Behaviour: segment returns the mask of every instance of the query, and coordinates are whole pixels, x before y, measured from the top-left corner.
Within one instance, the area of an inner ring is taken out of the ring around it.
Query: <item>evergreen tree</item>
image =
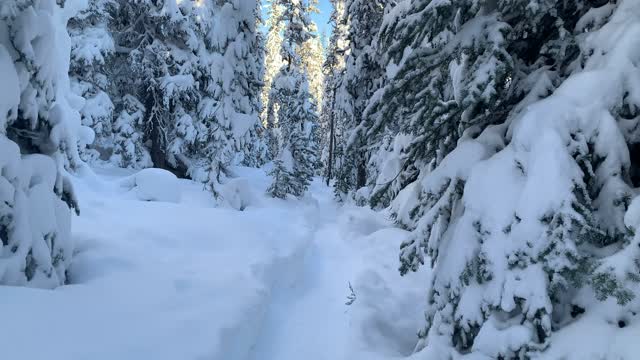
[[[316,135],[317,119],[316,110],[303,73],[299,72],[298,67],[293,67],[291,71],[285,70],[278,75],[274,84],[276,94],[275,98],[280,107],[279,115],[281,120],[279,129],[282,135],[282,147],[275,162],[275,167],[272,173],[273,183],[268,192],[273,196],[283,198],[282,194],[289,194],[300,197],[304,194],[314,175],[317,165],[317,139]]]
[[[116,165],[125,168],[139,169],[153,167],[150,155],[144,143],[144,134],[138,130],[144,128],[145,110],[144,105],[131,95],[125,95],[120,102],[120,112],[114,122],[113,129],[114,135],[111,161]]]
[[[344,60],[348,42],[347,37],[348,33],[348,29],[344,21],[345,15],[345,5],[344,0],[332,0],[333,9],[330,18],[333,28],[327,51],[326,59],[323,65],[324,76],[323,97],[323,105],[321,111],[320,125],[321,135],[321,147],[323,150],[322,159],[326,166],[326,173],[327,185],[333,177],[336,164],[336,158],[341,158],[336,151],[337,143],[342,144],[344,141],[338,141],[336,94],[341,85],[345,64]]]
[[[348,132],[345,136],[345,143],[341,145],[345,149],[336,177],[335,191],[338,199],[343,198],[347,193],[365,186],[367,181],[367,164],[369,155],[365,145],[367,141],[357,133],[352,133],[364,120],[364,111],[370,98],[380,86],[385,72],[380,58],[374,47],[374,40],[381,25],[385,7],[391,2],[387,0],[347,0],[344,20],[349,30],[349,46],[346,61],[346,68],[342,77],[341,86],[336,95],[337,116],[341,127]]]
[[[268,192],[273,196],[282,197],[287,193],[296,196],[302,196],[306,190],[313,176],[317,163],[317,138],[316,133],[317,121],[316,105],[309,90],[307,76],[304,71],[300,53],[302,45],[313,36],[310,31],[311,22],[308,17],[309,6],[298,0],[278,0],[277,4],[283,6],[282,20],[285,24],[284,38],[281,53],[285,63],[273,82],[270,98],[279,106],[278,116],[279,120],[278,125],[282,140],[281,146],[272,176],[275,180]]]
[[[115,105],[114,139],[112,160],[121,166],[137,168],[151,166],[168,169],[181,176],[205,183],[213,190],[216,183],[223,182],[230,165],[258,166],[266,161],[266,146],[262,140],[264,129],[259,120],[263,54],[262,40],[257,27],[260,21],[259,4],[255,1],[155,1],[147,0],[136,2],[113,0],[117,3],[109,8],[110,31],[113,35],[115,53],[110,64],[112,81],[111,97]]]
[[[110,8],[115,5],[114,0],[91,1],[86,8],[70,19],[67,27],[72,41],[70,74],[72,82],[72,89],[76,94],[85,98],[85,103],[80,112],[83,124],[93,129],[95,133],[95,138],[92,144],[82,144],[82,153],[84,160],[89,161],[100,158],[107,159],[112,151],[113,131],[114,105],[109,94],[112,90],[109,78],[111,60],[115,52],[115,45],[109,27],[108,15]]]
[[[81,126],[79,110],[82,106],[82,99],[71,93],[69,75],[70,40],[65,29],[68,17],[54,0],[5,0],[0,3],[0,72],[2,79],[0,90],[0,188],[0,284],[52,288],[68,281],[67,270],[71,263],[73,248],[70,231],[71,221],[71,209],[78,209],[71,185],[64,168],[75,169],[82,164],[78,152],[78,141],[89,142],[87,131]]]
[[[243,63],[244,67],[252,67],[254,71],[247,74],[247,81],[251,84],[250,91],[247,92],[248,98],[253,105],[253,109],[257,109],[257,116],[251,113],[251,124],[243,139],[241,136],[239,143],[242,157],[241,165],[252,167],[258,167],[263,165],[269,161],[269,153],[267,131],[265,124],[261,120],[260,115],[264,106],[261,100],[261,95],[264,85],[264,77],[265,73],[264,62],[265,55],[264,40],[263,34],[258,30],[258,25],[262,23],[260,2],[256,1],[254,12],[253,22],[249,18],[247,23],[253,23],[254,27],[251,32],[253,39],[249,44],[250,52],[252,56],[247,57]],[[251,63],[250,60],[255,60],[255,63]]]
[[[294,175],[289,163],[286,160],[290,160],[291,155],[288,151],[286,154],[287,159],[283,159],[286,155],[282,155],[273,161],[273,170],[268,173],[273,178],[273,182],[267,190],[267,193],[276,198],[286,199],[287,195],[296,193],[297,189],[293,186],[294,182]]]
[[[308,79],[309,89],[314,101],[317,115],[322,113],[324,77],[323,67],[324,59],[324,51],[323,46],[319,37],[316,24],[311,21],[310,30],[315,36],[303,43],[301,50],[301,55],[303,67]],[[320,143],[322,137],[319,122],[319,115],[318,116],[317,127],[313,134],[316,138],[313,140],[318,152],[315,166],[317,174],[321,176],[322,166],[320,157],[321,147]]]
[[[318,32],[316,23],[311,22],[309,29],[315,35],[302,44],[300,51],[303,66],[308,78],[310,91],[318,107],[318,111],[320,112],[323,101],[322,97],[323,93],[324,75],[323,71],[324,55],[324,50],[320,39],[317,35]]]
[[[112,27],[117,53],[113,65],[116,70],[112,76],[117,88],[115,97],[116,113],[120,116],[131,107],[131,101],[124,102],[128,95],[134,97],[144,108],[142,121],[130,122],[131,127],[119,127],[115,130],[125,129],[126,133],[116,133],[115,138],[128,144],[115,143],[115,147],[122,149],[130,148],[131,144],[139,145],[149,143],[148,151],[154,166],[171,170],[183,176],[187,174],[191,165],[188,158],[193,154],[197,122],[193,121],[200,99],[197,80],[199,73],[197,53],[202,47],[203,39],[207,31],[206,23],[197,19],[211,17],[212,6],[207,2],[196,3],[188,2],[177,3],[172,1],[156,2],[148,0],[135,3],[119,0],[111,15],[113,20]],[[132,137],[144,141],[129,141]],[[141,153],[145,151],[140,149],[132,152]],[[122,164],[129,167],[136,164]]]
[[[399,134],[405,138],[382,151],[379,169],[386,168],[395,173],[380,172],[368,178],[373,190],[371,200],[373,205],[387,205],[401,189],[416,179],[421,169],[436,166],[456,145],[457,141],[468,128],[482,129],[488,125],[504,122],[517,104],[524,105],[550,93],[561,78],[568,74],[568,67],[578,51],[571,30],[577,20],[576,13],[585,7],[574,0],[567,2],[543,1],[534,7],[527,1],[485,2],[466,1],[451,3],[423,0],[408,2],[408,6],[400,6],[388,16],[380,32],[377,48],[385,50],[386,68],[390,69],[384,89],[371,99],[366,112],[366,121],[358,125],[354,135],[354,139],[378,139],[386,133]],[[520,103],[527,96],[527,103]]]
[[[277,74],[284,63],[281,55],[282,41],[282,33],[284,30],[284,24],[282,20],[282,14],[283,10],[282,6],[278,5],[275,0],[269,2],[268,18],[266,24],[268,29],[265,41],[265,56],[264,67],[265,71],[264,76],[264,85],[261,97],[263,106],[262,117],[265,127],[269,127],[267,119],[268,117],[267,112],[270,111],[270,116],[274,117],[278,109],[269,108],[269,96],[272,85],[273,79]],[[278,122],[273,119],[271,120],[274,124]]]
[[[638,86],[624,81],[625,66],[608,67],[615,55],[607,51],[611,34],[633,37],[628,31],[630,3],[622,3],[611,16],[611,5],[589,12],[590,2],[540,2],[538,7],[529,7],[529,2],[455,3],[413,1],[415,6],[405,6],[389,17],[381,34],[394,27],[397,35],[422,34],[410,42],[393,42],[390,51],[396,51],[398,69],[380,95],[372,100],[371,129],[394,126],[390,119],[399,119],[397,140],[404,137],[402,154],[395,154],[406,164],[395,169],[415,172],[391,206],[398,222],[413,232],[401,249],[401,272],[415,271],[427,259],[431,261],[433,273],[421,345],[426,357],[449,358],[465,354],[495,359],[528,359],[548,346],[553,332],[563,327],[576,316],[575,309],[593,306],[584,296],[602,300],[613,296],[622,307],[628,305],[637,286],[637,249],[628,248],[633,242],[622,220],[631,198],[630,167],[627,144],[639,141],[628,126],[635,122],[640,101],[626,96]],[[576,34],[591,31],[588,40]],[[594,93],[583,92],[585,88],[599,89]],[[601,250],[619,249],[614,255]],[[438,127],[451,129],[446,136]],[[606,95],[605,102],[592,102]],[[525,32],[529,40],[521,41]]]
[[[263,122],[266,129],[265,133],[268,151],[268,159],[276,159],[280,145],[280,135],[277,128],[278,124],[278,105],[272,98],[272,91],[273,79],[277,75],[284,63],[281,53],[282,45],[282,34],[284,30],[284,23],[282,17],[284,8],[274,0],[269,3],[269,16],[266,24],[268,28],[265,45],[266,50],[264,84],[262,95],[263,110],[262,115]]]
[[[208,33],[209,47],[204,51],[213,55],[200,54],[201,71],[205,75],[202,81],[207,86],[204,90],[205,96],[199,106],[199,118],[206,128],[199,132],[198,143],[205,151],[208,175],[207,185],[212,189],[223,180],[226,168],[230,165],[240,163],[255,166],[262,164],[266,159],[266,144],[262,143],[261,136],[263,129],[259,116],[261,109],[260,99],[263,73],[263,54],[262,41],[257,28],[259,20],[259,4],[255,1],[245,1],[241,3],[234,1],[223,1],[215,12],[215,16],[212,21],[213,26]]]

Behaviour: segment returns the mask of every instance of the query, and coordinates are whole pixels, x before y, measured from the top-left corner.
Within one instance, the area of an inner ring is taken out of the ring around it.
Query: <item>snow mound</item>
[[[178,178],[170,172],[162,169],[154,168],[149,168],[141,171],[122,181],[121,185],[128,188],[135,193],[136,198],[143,201],[150,201],[178,203],[181,199],[181,190]]]
[[[229,207],[243,212],[248,206],[254,203],[256,198],[251,189],[248,178],[238,178],[231,180],[222,186],[220,192],[223,204]]]
[[[352,245],[359,250],[358,256],[362,259],[354,272],[352,283],[356,299],[349,309],[351,321],[354,327],[356,343],[371,352],[368,356],[375,358],[390,359],[402,358],[409,355],[414,351],[417,341],[416,333],[420,326],[420,320],[423,316],[424,300],[424,284],[429,282],[430,272],[426,269],[411,277],[403,276],[398,272],[399,258],[389,255],[394,253],[409,234],[406,230],[385,227],[367,235],[362,235],[355,238]],[[363,210],[362,216],[368,216]],[[368,214],[371,219],[373,214]]]
[[[341,230],[346,237],[361,236],[367,236],[389,226],[379,215],[378,217],[374,210],[352,206],[345,206],[344,215],[339,219],[338,224]]]

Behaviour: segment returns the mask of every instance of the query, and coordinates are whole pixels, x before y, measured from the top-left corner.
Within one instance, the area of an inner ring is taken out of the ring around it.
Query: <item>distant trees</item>
[[[344,20],[346,10],[344,0],[332,0],[333,10],[330,17],[330,20],[333,27],[327,50],[325,61],[323,65],[324,74],[323,99],[323,105],[320,120],[321,136],[323,152],[323,161],[325,165],[325,176],[328,185],[334,177],[336,167],[341,165],[335,161],[341,158],[341,152],[338,144],[342,144],[341,137],[342,133],[338,121],[338,109],[336,105],[338,90],[341,86],[344,73],[345,63],[345,57],[348,46],[348,30]]]
[[[338,50],[345,55],[345,68],[340,80],[340,87],[335,90],[335,104],[333,110],[334,116],[343,130],[343,135],[340,139],[341,143],[335,146],[341,149],[340,167],[336,171],[335,191],[339,199],[344,198],[348,193],[364,187],[367,182],[367,165],[369,153],[365,146],[367,142],[360,133],[352,131],[364,122],[364,112],[369,99],[382,84],[384,71],[379,54],[376,50],[374,41],[381,25],[385,7],[390,2],[386,0],[364,1],[360,0],[346,0],[345,9],[340,25],[336,28],[340,31],[346,27],[348,44],[345,50]]]
[[[70,21],[68,27],[73,39],[72,70],[76,92],[89,99],[82,110],[83,122],[96,131],[96,142],[87,153],[92,158],[108,159],[120,166],[138,168],[153,166],[163,168],[208,184],[211,189],[224,178],[230,164],[260,165],[266,161],[266,145],[262,139],[263,128],[259,120],[261,106],[263,43],[256,25],[260,22],[259,5],[256,1],[235,2],[231,1],[140,1],[104,0],[92,3]]]
[[[284,29],[281,53],[284,63],[273,81],[270,96],[270,102],[278,105],[278,127],[281,140],[272,174],[274,181],[268,192],[273,196],[282,198],[288,194],[299,196],[304,194],[314,174],[317,163],[318,146],[317,137],[318,116],[315,102],[309,88],[308,76],[303,63],[302,52],[304,44],[313,37],[309,12],[309,4],[296,0],[276,0],[273,5],[282,7],[281,21],[284,25]]]

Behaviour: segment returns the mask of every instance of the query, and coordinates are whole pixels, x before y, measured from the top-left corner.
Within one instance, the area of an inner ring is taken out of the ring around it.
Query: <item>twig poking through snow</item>
[[[349,283],[349,287],[350,293],[347,297],[347,301],[345,304],[348,306],[352,305],[356,300],[356,295],[350,282]]]

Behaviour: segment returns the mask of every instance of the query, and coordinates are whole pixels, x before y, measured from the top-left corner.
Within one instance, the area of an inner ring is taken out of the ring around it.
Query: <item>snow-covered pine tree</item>
[[[297,196],[303,196],[315,172],[317,163],[317,120],[316,105],[310,92],[306,73],[304,71],[300,53],[302,45],[313,36],[310,31],[311,22],[308,16],[309,9],[308,4],[300,0],[279,0],[275,3],[283,7],[282,20],[285,24],[283,43],[281,53],[285,63],[273,81],[271,97],[279,106],[278,116],[279,120],[278,125],[282,140],[281,148],[272,174],[274,181],[268,192],[273,196],[282,197],[286,194]]]
[[[112,90],[108,74],[111,70],[111,59],[115,52],[115,45],[109,27],[109,7],[116,5],[114,0],[89,1],[86,8],[70,19],[67,27],[72,41],[70,74],[72,82],[72,89],[76,94],[85,98],[85,103],[80,112],[82,117],[82,123],[94,130],[95,138],[92,144],[81,144],[81,154],[85,161],[91,161],[99,158],[108,159],[113,151],[113,129],[114,105],[109,94]]]
[[[599,307],[598,301],[613,297],[623,309],[629,310],[635,296],[628,286],[637,289],[639,249],[622,221],[633,193],[629,175],[631,166],[628,145],[637,144],[640,139],[636,131],[640,103],[638,83],[627,81],[629,74],[638,72],[637,36],[630,30],[640,23],[632,14],[640,9],[636,1],[623,1],[590,9],[592,2],[539,2],[540,7],[527,7],[528,2],[486,3],[479,7],[471,1],[466,8],[448,8],[454,3],[414,1],[416,7],[402,7],[416,12],[395,17],[398,24],[409,18],[414,26],[441,24],[453,12],[446,43],[436,52],[430,47],[420,50],[428,41],[421,39],[398,47],[400,69],[392,80],[424,96],[407,105],[407,95],[386,97],[384,103],[419,111],[408,118],[417,122],[425,113],[458,113],[446,121],[460,123],[463,131],[451,141],[428,133],[411,132],[414,151],[404,153],[418,172],[416,180],[405,187],[391,204],[399,222],[414,232],[401,248],[401,272],[415,271],[427,258],[432,263],[433,273],[422,340],[418,348],[429,358],[454,358],[460,355],[484,359],[528,359],[548,346],[554,333],[579,314]],[[414,88],[423,69],[418,60],[441,63],[442,68],[424,88]],[[505,81],[488,84],[484,80],[501,78],[492,64],[505,66]],[[439,98],[438,112],[426,102],[433,93]],[[453,57],[442,52],[455,44],[460,54]],[[475,47],[484,43],[478,36],[488,39],[491,51]],[[400,34],[419,33],[416,28],[405,28]],[[397,113],[382,113],[379,122]],[[520,31],[527,32],[529,39],[523,42]],[[426,117],[421,125],[433,126]],[[448,61],[430,56],[437,53]],[[399,84],[389,86],[400,92]],[[474,45],[466,50],[465,41]]]
[[[0,77],[2,81],[0,88],[0,198],[0,284],[52,288],[68,281],[67,270],[71,262],[73,247],[70,231],[71,221],[71,209],[78,209],[70,181],[65,174],[65,164],[71,169],[81,165],[78,150],[78,139],[89,142],[87,130],[81,126],[79,110],[83,101],[71,92],[69,76],[70,41],[66,29],[67,22],[73,11],[69,5],[63,9],[53,0],[5,0],[0,3]]]
[[[262,95],[262,102],[263,108],[261,116],[266,129],[265,134],[268,150],[268,159],[275,159],[278,153],[280,138],[277,128],[278,105],[272,99],[272,88],[273,80],[284,64],[281,53],[282,45],[282,34],[284,30],[284,23],[282,17],[284,9],[274,0],[269,1],[268,19],[266,25],[268,29],[265,42],[265,56],[264,85]]]
[[[325,174],[328,184],[333,178],[336,165],[336,158],[340,158],[336,152],[336,144],[344,142],[336,140],[338,136],[336,108],[336,94],[341,85],[343,73],[345,65],[345,56],[348,42],[347,38],[348,34],[348,29],[345,22],[345,5],[344,0],[331,0],[333,9],[329,19],[333,27],[327,50],[325,61],[323,65],[324,76],[323,95],[323,105],[321,109],[320,125],[321,133],[322,160],[325,165]]]
[[[257,120],[253,114],[251,116],[256,120],[252,120],[253,124],[245,134],[244,139],[241,138],[236,144],[240,146],[242,158],[241,164],[250,167],[259,167],[270,161],[269,154],[267,131],[265,124],[262,121],[260,115],[264,106],[261,100],[261,95],[264,85],[264,73],[265,75],[264,60],[265,56],[264,37],[262,33],[258,28],[262,23],[260,2],[256,1],[255,10],[253,20],[253,30],[249,33],[253,35],[253,42],[249,42],[252,56],[246,58],[257,61],[255,63],[245,62],[243,66],[248,66],[253,68],[255,72],[244,75],[247,76],[252,76],[247,79],[252,85],[247,93],[250,94],[251,103],[257,106]]]
[[[291,165],[291,155],[287,151],[286,156],[282,155],[273,160],[273,169],[268,173],[273,179],[272,183],[267,190],[267,193],[276,198],[285,199],[288,194],[294,194],[298,190],[293,187],[294,181],[292,178],[294,175],[290,167]]]
[[[213,190],[214,182],[221,182],[227,168],[234,163],[256,166],[266,162],[266,146],[263,141],[263,128],[259,121],[263,52],[261,35],[257,29],[260,19],[259,4],[255,1],[157,1],[145,0],[137,2],[114,0],[116,4],[110,8],[110,23],[116,50],[112,67],[113,96],[117,117],[114,123],[114,147],[112,160],[121,166],[137,168],[151,166],[160,167],[205,183]]]
[[[267,118],[267,112],[269,109],[269,96],[273,80],[281,68],[285,64],[281,54],[282,42],[282,34],[284,30],[284,24],[282,21],[282,16],[283,8],[276,3],[276,0],[270,0],[268,4],[268,17],[265,26],[268,28],[265,40],[264,81],[264,85],[261,96],[263,107],[261,117],[265,126],[268,127]],[[276,110],[271,108],[271,116],[275,116]]]
[[[550,93],[560,79],[569,73],[570,60],[576,57],[577,49],[571,30],[577,20],[575,14],[587,6],[581,1],[556,2],[544,0],[535,6],[529,6],[530,1],[483,2],[470,1],[448,2],[413,0],[398,6],[386,17],[379,36],[378,49],[386,49],[387,85],[370,100],[364,121],[355,132],[355,138],[379,139],[390,131],[392,135],[400,134],[379,155],[378,172],[369,178],[372,189],[371,201],[373,205],[387,205],[401,189],[416,179],[421,169],[436,165],[452,150],[465,130],[474,127],[481,129],[491,124],[504,122],[517,104],[524,105]]]
[[[301,57],[303,66],[308,78],[310,91],[318,107],[318,111],[320,112],[323,101],[322,97],[323,93],[324,75],[323,71],[324,55],[324,49],[318,34],[317,24],[311,22],[309,29],[312,33],[316,35],[304,42],[301,48]]]
[[[323,96],[324,74],[323,70],[324,56],[324,48],[318,33],[317,25],[312,21],[309,29],[315,36],[304,42],[301,48],[301,57],[304,71],[307,76],[309,89],[314,101],[316,110],[315,111],[318,117],[316,129],[313,136],[317,137],[313,142],[318,149],[317,157],[315,166],[317,175],[321,175],[322,169],[322,163],[320,158],[321,150],[321,129],[319,123],[319,117],[321,113],[321,109],[323,102]]]
[[[384,72],[379,55],[374,46],[374,40],[382,23],[385,7],[393,2],[389,0],[345,0],[345,23],[349,30],[349,45],[344,74],[342,77],[341,86],[336,95],[336,110],[340,127],[348,131],[345,137],[346,143],[341,145],[346,149],[340,161],[341,165],[336,174],[335,192],[338,199],[342,199],[345,195],[366,185],[367,173],[368,151],[366,147],[367,140],[359,133],[352,132],[364,121],[364,111],[371,96],[380,87]]]
[[[140,129],[144,129],[145,111],[144,105],[134,96],[128,94],[118,101],[120,111],[115,120],[113,126],[113,131],[114,135],[112,153],[110,161],[118,166],[126,168],[139,169],[153,167],[153,163],[148,150],[144,142],[144,132]]]
[[[215,185],[221,182],[229,165],[241,163],[254,166],[260,165],[266,161],[266,145],[262,140],[263,127],[259,118],[261,108],[260,101],[263,71],[263,52],[262,43],[257,26],[260,20],[259,4],[256,0],[240,2],[230,0],[219,2],[212,22],[213,26],[208,32],[206,51],[199,52],[200,66],[203,77],[200,81],[204,84],[204,97],[199,106],[199,122],[204,126],[199,133],[197,143],[204,149],[207,175],[206,184],[215,192]],[[191,176],[197,179],[201,176]]]
[[[145,106],[143,129],[145,142],[150,142],[149,151],[154,167],[165,168],[185,177],[190,171],[195,157],[199,155],[199,149],[194,145],[200,124],[195,119],[201,97],[199,87],[205,79],[200,79],[199,53],[204,47],[204,39],[210,28],[210,23],[201,19],[209,19],[213,16],[214,6],[210,1],[194,2],[178,2],[171,0],[157,2],[148,0],[135,3],[119,0],[117,14],[111,17],[117,22],[115,31],[120,35],[115,38],[118,52],[125,56],[125,71],[120,85],[123,90],[134,89],[136,98]]]

